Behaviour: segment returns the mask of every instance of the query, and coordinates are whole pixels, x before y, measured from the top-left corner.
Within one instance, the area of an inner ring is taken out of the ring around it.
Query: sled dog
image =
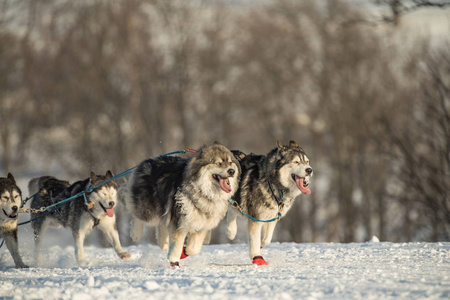
[[[168,259],[172,268],[179,267],[179,261],[186,256],[197,255],[200,251],[206,235],[212,229],[216,227],[226,214],[230,197],[237,191],[241,171],[239,163],[229,150],[216,141],[212,146],[205,145],[193,156],[187,159],[171,156],[148,159],[140,163],[134,171],[129,181],[119,189],[119,198],[133,216],[131,234],[132,239],[136,241],[141,238],[144,224],[152,226],[158,226],[158,242],[163,251],[168,251]],[[186,247],[183,246],[187,237]]]
[[[21,191],[17,185],[15,179],[11,173],[8,173],[7,177],[0,177],[0,205],[1,209],[0,214],[0,238],[4,239],[7,247],[13,258],[16,268],[28,268],[28,266],[24,264],[19,253],[18,238],[18,220],[17,222],[19,208],[22,206],[22,202]]]
[[[310,194],[311,190],[308,186],[313,173],[312,169],[309,163],[309,159],[304,151],[296,142],[291,140],[289,146],[284,146],[277,140],[277,147],[265,156],[252,154],[246,155],[239,151],[233,151],[235,157],[239,159],[242,169],[242,174],[239,189],[233,198],[247,214],[258,220],[270,220],[277,217],[279,211],[283,217],[292,206],[296,197],[302,194]],[[253,263],[259,265],[267,265],[261,254],[260,249],[270,244],[274,230],[278,220],[266,223],[255,221],[248,218],[249,255]],[[230,208],[227,215],[227,237],[232,240],[236,237],[237,227],[236,219],[240,212],[235,208]],[[261,228],[262,230],[262,241],[261,238]]]
[[[41,249],[43,238],[48,226],[59,227],[63,226],[71,229],[75,242],[75,256],[78,263],[82,265],[86,264],[84,252],[84,240],[94,227],[98,226],[105,234],[118,256],[122,259],[128,259],[130,254],[124,251],[121,246],[117,229],[114,211],[117,201],[117,185],[115,181],[111,180],[99,186],[89,193],[85,193],[86,199],[82,196],[78,197],[67,203],[63,204],[54,211],[32,222],[31,225],[34,230],[35,246],[35,257],[38,264],[42,264],[43,260]],[[89,178],[76,182],[72,186],[69,182],[49,176],[45,176],[32,179],[29,183],[29,191],[31,195],[37,193],[31,204],[31,208],[36,209],[54,204],[66,199],[90,188],[104,181],[113,177],[111,171],[107,171],[105,176],[96,174],[92,171]],[[43,213],[32,213],[30,217],[34,218],[39,216]]]

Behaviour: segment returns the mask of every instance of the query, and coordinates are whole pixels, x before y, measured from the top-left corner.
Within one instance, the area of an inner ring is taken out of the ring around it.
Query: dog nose
[[[232,176],[235,174],[235,170],[233,169],[229,169],[228,172],[229,175]]]
[[[18,206],[13,206],[12,209],[13,212],[17,212],[18,208]]]
[[[310,175],[312,172],[313,171],[312,168],[308,168],[305,170],[308,175]]]
[[[112,208],[115,204],[116,203],[112,201],[110,202],[109,203],[110,208]]]

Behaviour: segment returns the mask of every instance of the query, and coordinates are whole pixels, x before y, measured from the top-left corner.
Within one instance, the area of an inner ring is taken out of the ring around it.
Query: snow
[[[255,266],[250,263],[247,244],[205,245],[199,255],[182,260],[180,269],[169,269],[166,254],[154,245],[144,244],[125,248],[133,255],[128,261],[121,261],[111,248],[86,247],[85,251],[90,263],[85,267],[79,267],[74,258],[74,248],[63,244],[50,246],[44,253],[45,265],[38,268],[32,260],[33,247],[24,247],[21,251],[24,261],[30,265],[30,269],[15,269],[6,247],[0,248],[0,299],[148,299],[395,299],[448,299],[450,295],[450,243],[410,243],[398,244],[375,241],[379,238],[372,238],[373,242],[346,244],[318,243],[274,243],[261,250],[269,266]]]

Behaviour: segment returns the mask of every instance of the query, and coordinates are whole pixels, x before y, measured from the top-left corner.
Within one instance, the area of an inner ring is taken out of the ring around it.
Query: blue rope
[[[39,192],[36,193],[28,197],[22,201],[22,206],[20,207],[24,207],[27,202],[36,196]]]
[[[281,219],[282,215],[281,212],[279,212],[277,213],[277,217],[274,218],[269,220],[260,220],[253,217],[244,212],[237,202],[230,198],[230,199],[227,200],[232,204],[232,206],[236,208],[240,211],[242,215],[247,217],[254,221],[265,223],[273,222],[278,220]]]

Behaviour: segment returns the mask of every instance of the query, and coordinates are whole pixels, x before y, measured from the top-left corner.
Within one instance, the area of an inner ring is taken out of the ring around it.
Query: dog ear
[[[231,150],[232,153],[237,160],[241,160],[248,155],[246,155],[246,154],[238,150]]]
[[[92,182],[95,182],[97,178],[96,173],[95,175],[94,171],[91,171],[90,174],[90,178]]]
[[[105,177],[107,178],[105,179],[109,179],[113,177],[113,175],[111,171],[109,169],[106,173]]]
[[[278,151],[279,150],[285,150],[285,148],[278,139],[277,142]]]
[[[292,140],[290,140],[290,144],[288,144],[292,147],[299,148],[300,147],[296,141]]]
[[[214,145],[220,145],[222,144],[218,141],[214,141]]]
[[[16,182],[14,176],[10,173],[8,173],[7,178],[11,180],[15,185]]]
[[[209,146],[205,143],[204,142],[202,148],[205,148]]]

